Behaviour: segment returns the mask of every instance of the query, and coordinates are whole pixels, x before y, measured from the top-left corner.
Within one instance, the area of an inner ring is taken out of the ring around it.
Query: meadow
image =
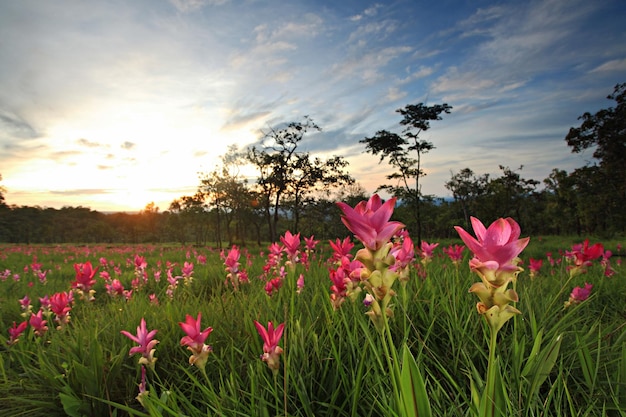
[[[621,240],[532,236],[515,261],[511,258],[512,278],[483,298],[481,278],[468,264],[476,255],[459,239],[413,245],[408,235],[394,229],[393,237],[382,239],[389,230],[379,229],[375,244],[365,238],[366,233],[352,222],[357,239],[346,228],[346,236],[331,242],[287,233],[271,246],[242,248],[183,247],[174,245],[0,246],[0,416],[103,416],[107,415],[236,416],[391,416],[395,415],[474,416],[626,416],[626,279],[621,262]],[[490,300],[507,312],[496,325],[479,305]]]

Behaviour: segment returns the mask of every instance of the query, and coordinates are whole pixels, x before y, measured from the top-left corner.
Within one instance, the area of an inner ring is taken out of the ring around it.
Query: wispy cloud
[[[616,59],[608,61],[596,67],[590,71],[590,73],[599,72],[622,72],[626,71],[626,58],[621,59]]]

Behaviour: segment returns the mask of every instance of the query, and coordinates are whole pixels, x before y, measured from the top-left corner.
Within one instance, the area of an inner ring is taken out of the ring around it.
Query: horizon
[[[623,28],[626,4],[618,0],[597,2],[550,0],[510,3],[482,0],[471,4],[449,1],[434,4],[405,0],[368,2],[294,1],[289,3],[224,0],[143,0],[130,3],[57,1],[53,3],[29,1],[0,3],[0,39],[8,40],[0,51],[0,172],[8,206],[82,207],[101,212],[139,212],[152,202],[164,212],[175,198],[194,194],[199,184],[198,173],[209,173],[232,143],[243,149],[257,142],[263,130],[310,116],[323,130],[306,136],[298,148],[319,157],[343,156],[350,164],[346,170],[371,194],[393,170],[366,151],[360,140],[382,130],[401,132],[399,109],[408,104],[449,104],[453,109],[419,136],[436,147],[421,159],[426,176],[420,179],[423,194],[445,198],[451,195],[444,185],[454,173],[468,167],[478,175],[500,176],[499,165],[522,169],[520,176],[542,182],[554,168],[569,171],[593,163],[592,150],[573,155],[564,140],[570,128],[580,126],[579,116],[614,105],[606,98],[618,83],[626,82],[626,32]]]

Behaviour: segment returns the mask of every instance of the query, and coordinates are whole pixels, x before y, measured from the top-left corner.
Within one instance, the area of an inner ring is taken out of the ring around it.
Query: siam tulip
[[[92,286],[97,282],[94,278],[97,272],[99,267],[93,269],[91,264],[88,260],[87,262],[74,264],[74,268],[76,272],[76,276],[75,280],[72,284],[72,288],[76,290],[80,294],[81,298],[84,298],[86,293],[88,301],[93,301],[94,299],[95,290],[92,290]]]
[[[403,238],[402,243],[394,245],[390,251],[390,254],[395,258],[395,262],[389,269],[398,273],[398,279],[404,288],[409,279],[409,268],[415,257],[413,240],[407,235]]]
[[[529,238],[518,239],[521,231],[518,224],[511,218],[501,218],[495,221],[487,228],[477,218],[471,217],[471,221],[476,237],[476,239],[459,226],[454,226],[467,247],[473,252],[474,256],[470,261],[470,269],[481,278],[481,282],[473,284],[469,291],[475,293],[480,300],[477,305],[478,312],[484,316],[492,330],[495,334],[514,314],[519,314],[521,312],[508,303],[518,301],[518,294],[512,289],[507,289],[508,284],[515,280],[517,276],[523,269],[518,266],[520,260],[518,256],[528,244]]]
[[[342,242],[338,239],[334,242],[329,240],[329,244],[334,251],[331,257],[330,262],[338,262],[340,265],[343,258],[351,259],[352,257],[351,251],[355,244],[351,242],[350,237],[345,237]]]
[[[30,301],[31,301],[27,295],[26,295],[21,299],[19,301],[22,310],[22,314],[21,312],[22,317],[27,318],[31,315],[32,311],[32,306]]]
[[[538,260],[531,258],[529,260],[529,275],[531,279],[533,279],[538,275],[540,270],[542,266],[543,261],[540,259]]]
[[[182,268],[182,277],[186,286],[190,285],[193,280],[194,264],[190,262],[185,261]]]
[[[604,253],[604,249],[602,243],[597,243],[589,247],[589,241],[588,239],[583,242],[584,243],[573,245],[571,251],[566,252],[566,257],[574,264],[567,267],[571,278],[586,272],[585,268],[592,265],[592,261],[601,257]]]
[[[41,284],[46,285],[47,283],[47,272],[49,271],[36,270],[35,272],[37,277]]]
[[[124,330],[119,332],[139,345],[130,349],[129,356],[138,353],[142,355],[138,362],[141,365],[147,365],[154,371],[154,365],[157,359],[154,356],[155,346],[160,342],[154,338],[158,330],[153,330],[148,332],[145,320],[146,319],[142,318],[140,324],[137,328],[137,334],[134,335]]]
[[[353,208],[342,202],[336,203],[342,211],[342,223],[360,240],[364,247],[357,252],[356,259],[362,263],[363,267],[360,271],[360,278],[369,293],[375,298],[367,313],[379,331],[383,331],[386,321],[386,316],[392,315],[389,303],[396,292],[391,288],[398,277],[398,273],[389,268],[395,263],[395,258],[390,252],[393,246],[391,238],[405,226],[401,223],[396,221],[389,221],[393,212],[396,199],[392,198],[383,204],[379,196],[375,193],[367,202],[361,201]]]
[[[224,260],[225,268],[226,272],[228,272],[226,280],[224,284],[228,286],[229,281],[233,286],[236,291],[240,282],[248,282],[248,276],[245,270],[241,269],[240,271],[240,265],[239,261],[241,253],[237,246],[233,245]]]
[[[19,340],[20,335],[26,330],[28,324],[27,321],[23,321],[18,326],[14,320],[12,327],[8,329],[10,337],[7,343],[10,346],[16,344]]]
[[[263,353],[260,358],[267,363],[268,367],[275,373],[277,372],[280,366],[280,356],[283,352],[283,349],[278,344],[283,334],[285,323],[281,323],[278,327],[274,328],[273,324],[270,320],[267,325],[267,329],[257,321],[253,321],[257,330],[263,341]]]
[[[588,283],[585,283],[584,287],[575,287],[572,291],[570,295],[569,300],[565,302],[564,307],[566,308],[574,304],[578,304],[588,299],[591,293],[593,285]]]
[[[105,286],[109,295],[114,296],[116,295],[121,296],[124,294],[125,290],[122,284],[118,279],[113,279],[109,285],[109,283],[105,284]]]
[[[56,315],[55,320],[58,324],[57,329],[61,329],[68,323],[70,319],[70,315],[72,299],[72,293],[61,292],[53,294],[50,298],[50,308],[52,312]]]
[[[43,319],[43,311],[40,309],[37,314],[32,313],[32,314],[29,320],[29,324],[33,328],[35,336],[41,337],[48,331],[48,327],[46,325],[48,321]]]
[[[186,334],[180,341],[181,346],[186,346],[192,353],[189,359],[189,364],[194,365],[204,371],[205,366],[208,359],[208,355],[212,351],[212,347],[204,343],[206,339],[212,331],[212,327],[208,327],[201,331],[201,312],[199,312],[196,320],[190,315],[186,315],[186,322],[179,322],[179,325]]]
[[[299,295],[304,288],[305,284],[304,279],[304,275],[302,274],[301,273],[296,283],[297,289],[296,291]]]
[[[459,264],[463,259],[463,252],[466,246],[455,244],[447,247],[448,248],[443,248],[443,252],[447,255],[454,265],[458,268]]]
[[[364,245],[368,249],[372,251],[377,251],[385,246],[389,241],[398,231],[404,227],[402,223],[395,221],[389,221],[394,209],[396,198],[391,198],[383,204],[379,196],[375,193],[367,202],[361,201],[353,208],[342,202],[336,202],[343,213],[341,217],[344,224]]]
[[[436,243],[430,244],[424,240],[422,240],[419,253],[421,258],[421,263],[425,266],[431,262],[433,257],[433,252],[435,248],[439,246],[439,243]]]
[[[286,231],[285,235],[280,237],[281,242],[287,255],[288,261],[287,259],[286,265],[289,266],[293,270],[295,266],[299,261],[300,247],[300,232],[293,236],[290,231]]]

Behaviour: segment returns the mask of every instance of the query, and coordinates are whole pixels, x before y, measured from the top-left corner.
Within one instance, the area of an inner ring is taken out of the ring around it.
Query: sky
[[[0,0],[0,171],[6,204],[57,208],[82,206],[101,211],[139,211],[152,201],[164,212],[175,198],[196,193],[200,174],[213,171],[231,143],[247,149],[271,128],[310,116],[323,130],[305,137],[298,148],[320,157],[342,156],[350,163],[348,171],[368,193],[373,193],[393,169],[368,153],[359,141],[383,129],[401,134],[401,115],[395,111],[409,104],[449,104],[453,110],[420,136],[436,147],[422,157],[422,193],[443,197],[451,196],[444,184],[456,172],[468,167],[478,175],[500,176],[500,164],[518,170],[523,178],[543,181],[554,168],[570,171],[594,162],[591,150],[574,155],[564,140],[570,127],[580,126],[579,115],[614,105],[607,97],[617,83],[626,82],[626,3],[622,0],[530,0],[526,1],[462,0],[421,1],[311,0],[54,0]]]

